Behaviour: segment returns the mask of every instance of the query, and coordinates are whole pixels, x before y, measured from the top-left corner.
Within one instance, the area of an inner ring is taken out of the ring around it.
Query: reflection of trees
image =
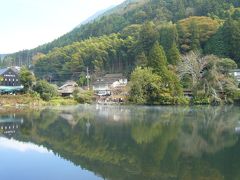
[[[222,158],[213,158],[219,154],[226,156],[229,154],[222,150],[228,148],[231,154],[231,147],[234,147],[238,140],[233,130],[239,118],[238,108],[229,106],[221,107],[196,107],[192,108],[176,107],[121,107],[115,106],[101,108],[93,106],[80,106],[74,109],[49,109],[33,114],[26,115],[26,119],[21,130],[22,134],[16,138],[26,141],[31,141],[45,146],[61,156],[72,161],[76,164],[95,172],[109,179],[214,179],[220,179],[225,173],[222,167],[215,162],[223,163]],[[239,173],[234,172],[235,177],[239,177]],[[87,131],[86,124],[91,124]]]
[[[221,107],[200,107],[196,109],[186,116],[183,126],[183,130],[178,139],[182,142],[181,147],[182,151],[190,155],[199,155],[205,152],[210,153],[214,153],[221,149],[225,147],[229,147],[235,144],[238,139],[234,134],[234,128],[237,123],[239,119],[239,113],[237,108],[233,108],[229,106],[225,106]],[[192,119],[192,117],[196,117],[196,119]]]

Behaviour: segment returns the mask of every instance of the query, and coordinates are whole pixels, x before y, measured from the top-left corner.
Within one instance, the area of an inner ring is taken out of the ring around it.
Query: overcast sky
[[[25,49],[30,49],[42,44],[49,42],[70,31],[79,24],[86,19],[100,10],[105,9],[113,5],[119,4],[125,0],[0,0],[0,54],[10,53]]]

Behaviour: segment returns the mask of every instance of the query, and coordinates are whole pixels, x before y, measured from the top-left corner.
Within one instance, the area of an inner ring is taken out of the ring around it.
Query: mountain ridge
[[[164,23],[171,22],[178,24],[178,20],[183,20],[189,17],[194,16],[207,16],[213,19],[217,17],[219,19],[224,22],[227,17],[228,11],[231,11],[233,5],[239,7],[237,0],[230,0],[226,2],[223,0],[210,0],[212,1],[205,0],[201,1],[195,0],[191,1],[185,0],[164,0],[160,1],[156,0],[128,0],[115,7],[111,9],[106,11],[102,14],[98,18],[76,28],[62,36],[49,43],[41,45],[36,48],[15,53],[10,55],[14,59],[18,59],[16,58],[25,59],[31,57],[39,53],[47,54],[55,48],[60,48],[69,45],[76,42],[83,41],[89,38],[96,37],[107,36],[113,33],[121,33],[127,35],[131,35],[130,31],[136,31],[140,26],[146,22],[153,22],[157,27]]]

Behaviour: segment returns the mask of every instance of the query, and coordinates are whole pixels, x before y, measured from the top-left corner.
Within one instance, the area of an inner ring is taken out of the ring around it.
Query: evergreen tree
[[[207,54],[212,54],[216,55],[220,57],[227,57],[229,55],[229,51],[230,51],[228,47],[227,48],[227,43],[226,43],[224,38],[226,34],[225,35],[224,30],[222,26],[217,32],[215,35],[214,35],[209,39],[204,47],[204,53]]]
[[[232,29],[231,38],[231,50],[232,58],[239,62],[240,62],[240,53],[239,49],[240,45],[240,20],[234,20],[232,24],[232,26],[231,31]]]
[[[156,41],[157,40],[159,35],[155,28],[153,23],[152,22],[148,22],[144,24],[143,25],[140,32],[139,37],[139,42],[143,50],[147,53],[148,53],[150,49]]]
[[[24,87],[24,91],[27,92],[32,89],[33,85],[34,84],[36,79],[35,78],[35,77],[32,72],[29,71],[26,67],[22,67],[20,71],[20,81],[21,83]]]
[[[164,51],[162,46],[157,42],[155,42],[149,53],[148,64],[149,67],[153,68],[153,71],[158,74],[161,75],[163,75],[167,70],[167,60],[166,55]]]
[[[160,33],[160,43],[163,47],[165,52],[170,51],[168,50],[172,47],[173,43],[177,42],[178,40],[178,34],[177,30],[176,25],[172,24],[173,23],[168,23],[168,24],[163,26],[162,28],[161,26]]]
[[[146,67],[148,63],[147,57],[146,56],[144,52],[142,51],[141,53],[136,56],[136,66],[142,67]]]
[[[162,46],[157,42],[156,42],[150,51],[148,60],[149,66],[150,67],[154,70],[152,71],[160,76],[161,76],[163,82],[163,86],[170,92],[172,96],[179,95],[181,95],[182,91],[182,89],[179,81],[175,73],[169,70],[167,66],[167,59],[164,51]]]
[[[177,65],[177,64],[180,60],[180,53],[177,47],[176,43],[173,43],[173,44],[169,51],[168,52],[168,62],[173,65]]]

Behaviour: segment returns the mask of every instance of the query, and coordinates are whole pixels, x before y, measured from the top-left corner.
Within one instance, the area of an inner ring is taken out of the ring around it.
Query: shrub
[[[40,96],[43,100],[48,101],[52,99],[54,97],[58,95],[58,93],[56,87],[55,87],[47,82],[48,81],[42,80],[39,81],[38,80],[36,84],[33,89],[33,90],[40,94]]]
[[[85,91],[81,90],[83,91],[78,91],[74,92],[74,98],[77,102],[82,104],[86,103],[90,104],[92,103],[94,99],[94,95],[93,91]]]

